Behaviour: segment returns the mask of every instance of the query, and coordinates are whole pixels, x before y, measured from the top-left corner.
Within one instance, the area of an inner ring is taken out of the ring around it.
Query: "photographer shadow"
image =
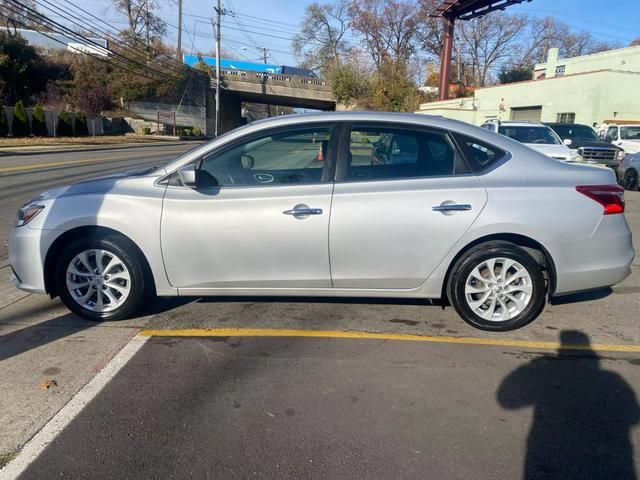
[[[590,479],[606,479],[627,480],[636,479],[630,430],[640,419],[640,412],[635,393],[629,384],[618,374],[601,368],[600,358],[591,347],[589,337],[581,331],[568,330],[560,333],[561,345],[556,355],[546,355],[536,359],[510,373],[502,382],[496,394],[498,403],[505,409],[517,409],[532,406],[534,410],[533,422],[528,436],[526,457],[523,476],[524,480],[543,479],[583,480]]]

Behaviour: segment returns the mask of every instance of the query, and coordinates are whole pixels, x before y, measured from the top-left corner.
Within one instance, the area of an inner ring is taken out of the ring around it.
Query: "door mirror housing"
[[[178,172],[180,180],[184,186],[191,187],[195,187],[197,184],[197,179],[196,166],[192,163],[181,168]]]
[[[573,139],[567,138],[563,140],[564,145],[569,146],[573,145],[572,144],[572,140]]]

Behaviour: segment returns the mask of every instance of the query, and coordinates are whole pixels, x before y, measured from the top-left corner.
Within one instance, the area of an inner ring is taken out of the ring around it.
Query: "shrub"
[[[14,136],[19,137],[29,136],[30,132],[28,117],[23,102],[19,100],[15,105],[14,110],[14,115],[12,127],[12,132]]]
[[[77,112],[75,118],[75,136],[81,136],[88,135],[89,133],[87,119],[85,115],[81,112]]]
[[[0,137],[4,137],[8,135],[8,125],[7,120],[4,109],[0,104]]]
[[[57,129],[57,136],[72,136],[73,134],[72,128],[71,119],[69,115],[65,110],[59,114]]]
[[[202,132],[200,128],[196,127],[192,130],[193,135],[198,137],[202,136]]]
[[[36,136],[45,136],[49,134],[46,127],[46,121],[44,111],[41,104],[37,103],[33,108],[32,121],[32,133]]]
[[[191,136],[192,134],[192,130],[190,129],[185,129],[182,131],[182,135],[185,136]]]

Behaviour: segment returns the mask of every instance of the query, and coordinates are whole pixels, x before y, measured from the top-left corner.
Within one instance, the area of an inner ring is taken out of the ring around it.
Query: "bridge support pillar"
[[[221,91],[220,100],[220,117],[219,134],[221,134],[238,127],[242,125],[241,110],[241,100],[237,97]],[[207,135],[213,135],[215,130],[215,90],[211,89],[208,96],[207,107]]]

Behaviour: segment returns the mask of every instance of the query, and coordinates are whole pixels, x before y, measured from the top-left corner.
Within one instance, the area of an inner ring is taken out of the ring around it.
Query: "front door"
[[[364,124],[351,126],[348,151],[341,154],[337,179],[334,191],[330,232],[330,254],[333,284],[335,288],[379,289],[409,289],[417,287],[425,281],[470,226],[483,208],[487,198],[486,192],[476,176],[466,171],[460,155],[446,132],[419,128]],[[490,155],[488,150],[482,154]]]
[[[274,130],[253,136],[204,156],[198,163],[199,175],[208,178],[213,186],[194,188],[181,185],[168,186],[164,200],[161,228],[162,251],[168,277],[172,285],[188,293],[188,289],[233,288],[307,288],[331,286],[328,252],[328,231],[333,183],[331,163],[334,153],[330,147],[331,125],[323,125]]]

